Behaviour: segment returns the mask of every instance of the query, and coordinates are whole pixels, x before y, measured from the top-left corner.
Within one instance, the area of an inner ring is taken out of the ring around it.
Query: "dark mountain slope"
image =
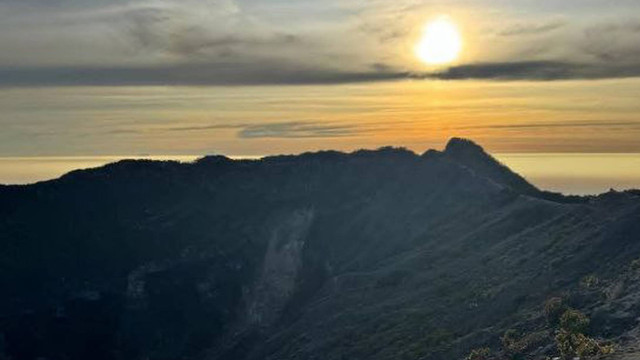
[[[520,193],[535,195],[539,190],[534,186],[529,183],[522,177],[500,163],[487,153],[478,145],[469,140],[457,138],[453,138],[447,144],[443,154],[454,161],[468,167],[478,173],[478,175],[487,177],[500,184],[507,186]]]
[[[549,296],[564,296],[567,302],[593,317],[591,334],[631,348],[637,328],[639,290],[635,284],[634,260],[640,257],[640,199],[636,193],[612,193],[590,198],[570,198],[542,193],[468,141],[454,139],[442,153],[430,152],[421,157],[402,149],[389,148],[351,153],[326,152],[274,157],[256,161],[234,161],[224,157],[206,157],[191,165],[172,162],[124,161],[97,169],[77,171],[53,181],[26,186],[0,187],[0,283],[4,291],[0,303],[0,353],[11,359],[277,359],[459,359],[472,348],[490,346],[499,351],[499,337],[509,328],[538,335],[539,343],[529,353],[554,353],[552,334],[540,309]],[[598,279],[593,287],[581,286],[585,278]]]
[[[448,142],[442,155],[452,160],[457,163],[469,168],[480,176],[486,177],[498,183],[508,187],[516,191],[521,194],[557,202],[574,203],[582,203],[588,201],[588,197],[572,196],[565,196],[561,194],[540,190],[528,182],[521,176],[514,172],[487,153],[478,145],[467,139],[453,138]]]

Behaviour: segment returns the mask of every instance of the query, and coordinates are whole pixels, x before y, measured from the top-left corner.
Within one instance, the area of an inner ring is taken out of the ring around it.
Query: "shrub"
[[[516,330],[511,329],[506,331],[504,335],[501,338],[502,348],[506,356],[510,359],[522,359],[527,352],[536,348],[545,343],[548,338],[548,331],[540,331],[527,334],[520,336]]]
[[[565,359],[572,359],[577,356],[581,359],[588,359],[596,357],[602,354],[608,354],[614,351],[611,346],[602,346],[594,339],[580,333],[576,334],[571,333],[565,330],[560,330],[556,336],[556,344],[562,358]]]
[[[599,278],[594,275],[587,275],[580,280],[580,287],[584,289],[594,289],[598,286],[599,282]]]
[[[489,348],[485,347],[484,348],[480,348],[472,350],[470,354],[464,359],[466,360],[489,360],[491,354],[491,350]]]
[[[517,343],[518,341],[518,335],[517,331],[513,329],[508,329],[501,338],[501,341],[503,349],[508,352],[512,352],[515,351],[514,347]]]
[[[600,344],[594,339],[584,334],[588,327],[589,323],[589,318],[577,310],[569,309],[560,317],[560,329],[555,338],[557,347],[560,354],[563,359],[572,359],[575,357],[582,359],[588,359],[596,357],[602,354],[610,354],[614,349],[610,346],[604,346]]]
[[[546,319],[549,325],[554,326],[558,325],[561,315],[565,312],[567,308],[563,301],[563,299],[559,297],[552,297],[547,300],[544,305],[544,309],[543,311]]]
[[[589,325],[589,318],[579,311],[573,309],[569,309],[564,312],[560,318],[559,324],[561,329],[573,334],[582,333],[586,331]]]

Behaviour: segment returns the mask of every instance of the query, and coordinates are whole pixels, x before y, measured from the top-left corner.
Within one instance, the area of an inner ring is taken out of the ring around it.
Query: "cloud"
[[[265,138],[329,138],[351,136],[357,135],[369,130],[360,126],[353,124],[339,124],[327,122],[299,121],[287,121],[283,122],[251,123],[211,124],[180,126],[139,130],[141,129],[118,129],[110,130],[108,134],[118,135],[121,134],[141,134],[153,132],[158,133],[169,133],[192,132],[214,130],[235,130],[238,138],[250,139]]]
[[[378,23],[365,22],[357,26],[357,30],[361,32],[366,36],[370,36],[376,39],[379,43],[384,44],[401,40],[410,36],[410,31],[398,24],[384,22]]]
[[[135,128],[120,128],[107,131],[106,134],[114,135],[127,134],[163,133],[176,132],[176,133],[183,132],[202,131],[213,130],[240,129],[252,125],[250,124],[234,123],[236,124],[211,124],[197,125],[179,126],[159,128],[147,128],[143,129]]]
[[[547,33],[563,27],[567,25],[565,21],[557,20],[544,23],[522,23],[514,25],[503,30],[498,33],[498,35],[503,36],[514,36],[531,35],[535,35]]]
[[[0,68],[0,87],[59,86],[134,86],[175,85],[198,86],[279,85],[336,84],[395,80],[410,77],[410,73],[387,71],[345,71],[327,68],[305,68],[295,64],[242,63],[234,62],[219,62],[217,63],[185,64],[164,66],[108,67],[60,67]]]
[[[587,54],[594,56],[597,60],[610,63],[627,64],[631,62],[637,62],[640,55],[640,20],[633,20],[631,21],[602,23],[588,27],[584,30],[584,39],[582,47]]]
[[[504,62],[473,64],[453,67],[432,76],[436,78],[448,80],[479,79],[502,80],[529,80],[540,81],[563,80],[578,80],[616,78],[640,77],[640,64],[632,64],[621,66],[616,64],[582,63],[576,63],[556,61],[527,61],[525,62]]]
[[[185,126],[171,127],[166,129],[162,129],[163,131],[172,132],[180,132],[201,131],[205,130],[228,129],[235,129],[244,128],[250,126],[250,124],[210,124],[206,125],[197,125]]]
[[[129,43],[133,52],[149,55],[153,54],[198,61],[235,55],[239,57],[259,53],[265,49],[276,52],[291,45],[295,46],[300,39],[297,35],[271,28],[267,28],[255,24],[244,16],[240,10],[229,1],[225,6],[213,8],[200,5],[195,10],[206,13],[208,17],[202,17],[184,7],[151,6],[131,9],[122,12],[117,19],[109,19],[115,31],[120,31],[124,40]]]
[[[534,129],[541,128],[545,129],[552,128],[606,128],[610,127],[621,128],[640,128],[640,121],[560,121],[562,122],[546,123],[531,123],[509,124],[495,124],[475,126],[469,126],[459,127],[459,129]]]
[[[369,71],[346,71],[328,68],[306,68],[293,64],[263,64],[222,62],[209,64],[185,64],[168,66],[132,67],[70,67],[0,68],[0,87],[63,86],[160,86],[171,85],[194,86],[240,86],[263,85],[318,85],[375,82],[415,79],[465,80],[469,79],[550,81],[555,80],[581,80],[640,77],[640,64],[632,63],[628,64],[576,63],[556,61],[526,61],[524,62],[501,62],[470,64],[451,67],[441,71],[430,73],[420,73],[397,70],[384,64],[371,64]]]
[[[352,136],[361,131],[353,125],[344,125],[320,123],[296,122],[282,122],[276,123],[260,124],[248,126],[242,129],[237,135],[241,138],[323,138]]]
[[[422,24],[439,1],[318,1],[302,0],[296,2],[256,0],[122,0],[106,3],[83,0],[55,0],[55,6],[39,4],[37,0],[11,1],[0,5],[0,77],[0,87],[189,85],[197,86],[277,85],[335,84],[430,78],[453,80],[461,79],[528,80],[596,79],[640,76],[640,20],[612,21],[621,17],[598,24],[578,12],[565,14],[562,19],[551,19],[543,12],[524,17],[493,1],[476,0],[466,11],[472,15],[460,17],[470,44],[468,59],[475,61],[433,73],[425,73],[411,49]],[[516,24],[499,31],[480,31],[504,20]],[[534,6],[555,8],[558,4],[545,2]],[[455,6],[450,11],[463,13],[464,6]],[[604,15],[610,6],[597,5]],[[631,13],[631,2],[625,2],[626,10]]]

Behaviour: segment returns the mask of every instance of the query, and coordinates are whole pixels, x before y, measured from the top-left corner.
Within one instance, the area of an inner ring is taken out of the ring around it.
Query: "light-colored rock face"
[[[295,290],[298,273],[302,265],[302,254],[308,231],[314,219],[314,209],[301,209],[279,217],[273,224],[268,245],[261,272],[253,288],[248,291],[247,296],[246,325],[268,326],[275,321]]]

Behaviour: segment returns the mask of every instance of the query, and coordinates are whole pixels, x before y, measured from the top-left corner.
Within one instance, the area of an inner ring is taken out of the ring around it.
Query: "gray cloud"
[[[280,123],[274,123],[260,124],[248,126],[242,129],[237,135],[241,138],[318,138],[341,137],[355,135],[361,131],[355,125],[346,125],[319,123],[297,122],[282,122]]]
[[[251,124],[209,124],[207,125],[199,125],[185,126],[173,127],[164,129],[164,131],[171,132],[180,132],[201,131],[205,130],[228,129],[238,129],[245,128],[251,126]]]
[[[410,35],[410,31],[407,29],[399,25],[385,23],[381,24],[363,23],[357,27],[358,30],[367,36],[371,36],[379,41],[378,42],[383,44],[391,42],[400,40]]]
[[[328,138],[349,136],[353,136],[369,130],[355,124],[340,124],[323,122],[303,121],[287,121],[283,122],[247,123],[212,124],[181,126],[162,128],[139,130],[141,129],[116,129],[106,132],[113,135],[126,134],[143,134],[153,132],[157,133],[192,132],[214,130],[235,130],[237,137],[246,139],[267,138]]]
[[[373,70],[356,72],[317,68],[305,68],[292,64],[266,64],[220,62],[209,64],[187,64],[166,66],[132,67],[47,67],[17,68],[0,68],[0,87],[55,86],[129,86],[176,85],[206,86],[225,85],[293,85],[316,84],[335,84],[393,80],[411,77],[408,72],[377,71]]]
[[[561,28],[567,25],[564,21],[557,20],[552,22],[529,24],[531,23],[523,23],[512,26],[505,29],[499,32],[498,35],[503,36],[513,36],[532,35],[536,35],[550,32]]]
[[[592,26],[585,29],[584,34],[585,39],[582,47],[585,52],[595,57],[597,60],[610,63],[627,64],[631,62],[636,62],[640,56],[640,20],[633,20],[633,21],[606,23]]]
[[[555,61],[530,61],[526,62],[506,62],[475,64],[455,66],[432,76],[436,78],[450,80],[475,79],[510,80],[530,80],[549,81],[554,80],[623,78],[640,76],[640,64],[631,64],[623,66],[616,65],[576,63]]]
[[[611,65],[599,63],[577,63],[554,61],[526,61],[524,62],[504,62],[469,64],[452,67],[436,73],[419,73],[396,70],[392,67],[382,64],[372,64],[369,71],[343,71],[335,69],[311,68],[304,68],[291,64],[267,64],[237,63],[187,64],[168,66],[142,67],[46,67],[24,68],[0,68],[0,87],[59,86],[144,86],[167,85],[202,86],[282,85],[338,84],[388,81],[408,79],[426,79],[457,80],[472,79],[549,81],[554,80],[624,78],[640,76],[640,64]]]
[[[557,61],[525,61],[521,62],[497,62],[468,64],[451,67],[435,73],[420,73],[399,70],[390,65],[379,63],[371,64],[368,70],[360,71],[350,71],[327,68],[307,68],[294,64],[224,62],[191,64],[180,64],[167,66],[107,67],[21,67],[0,68],[0,87],[57,86],[143,86],[166,85],[205,86],[280,85],[311,85],[355,83],[388,81],[408,79],[428,79],[455,80],[474,79],[550,81],[554,80],[623,78],[640,77],[640,62],[612,63],[599,62],[589,63],[580,63]]]
[[[234,55],[240,56],[266,48],[273,50],[295,44],[300,40],[298,36],[271,29],[267,29],[259,32],[253,31],[241,31],[232,27],[228,17],[233,17],[233,14],[224,14],[226,18],[220,18],[220,14],[215,15],[213,24],[194,21],[191,16],[186,16],[178,9],[158,7],[150,7],[131,10],[122,14],[117,21],[111,20],[114,30],[121,32],[125,40],[131,44],[131,49],[135,52],[159,53],[170,56],[194,60],[199,59],[212,59]]]
[[[612,21],[595,26],[591,19],[563,15],[562,20],[549,20],[546,15],[534,14],[530,17],[512,16],[514,25],[499,32],[500,39],[496,39],[495,32],[476,38],[475,48],[491,50],[474,55],[474,61],[435,73],[422,73],[411,52],[411,43],[429,7],[409,0],[364,2],[331,1],[324,3],[308,0],[297,2],[253,0],[242,1],[228,0],[120,0],[104,3],[85,0],[55,0],[56,6],[41,6],[36,0],[12,1],[0,6],[0,32],[0,83],[0,87],[189,85],[194,86],[277,85],[334,84],[430,78],[444,79],[543,80],[619,78],[640,76],[640,20]],[[15,16],[2,17],[7,8],[15,12]],[[489,17],[484,20],[493,27],[498,19]],[[604,12],[609,6],[592,3]],[[482,28],[476,23],[475,32]]]

